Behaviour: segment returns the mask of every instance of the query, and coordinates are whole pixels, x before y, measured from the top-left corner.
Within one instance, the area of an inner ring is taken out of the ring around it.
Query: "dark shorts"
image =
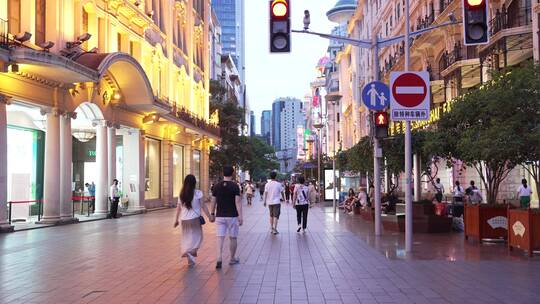
[[[269,205],[270,217],[279,218],[280,214],[280,210],[281,204],[272,204],[274,205]]]

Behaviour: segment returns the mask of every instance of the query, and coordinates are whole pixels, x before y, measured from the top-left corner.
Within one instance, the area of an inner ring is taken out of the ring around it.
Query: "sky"
[[[246,73],[246,82],[249,107],[255,112],[257,133],[260,133],[260,115],[263,110],[271,110],[272,102],[277,98],[291,96],[303,100],[305,95],[310,92],[310,83],[316,76],[315,66],[320,58],[325,56],[329,41],[325,39],[310,35],[291,33],[291,53],[271,54],[269,50],[269,0],[245,0],[245,15]],[[325,33],[329,33],[336,24],[330,22],[326,16],[326,12],[334,6],[337,0],[291,0],[292,21],[292,29],[303,30],[304,9],[309,9],[311,17],[311,23],[310,30]]]

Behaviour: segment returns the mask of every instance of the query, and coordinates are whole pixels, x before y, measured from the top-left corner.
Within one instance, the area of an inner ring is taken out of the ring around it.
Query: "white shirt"
[[[526,189],[523,185],[519,185],[521,186],[518,188],[519,197],[530,197],[532,194],[532,190],[530,186],[529,185]]]
[[[296,201],[295,203],[298,205],[305,205],[309,204],[309,189],[307,186],[299,184],[298,183],[295,187]]]
[[[111,184],[110,191],[110,197],[113,198],[120,197],[119,190],[117,185],[113,184],[112,186]]]
[[[360,191],[358,195],[358,198],[360,202],[361,206],[366,206],[367,204],[367,195],[364,191]]]
[[[265,203],[269,205],[281,204],[281,198],[282,198],[281,194],[283,190],[282,184],[274,180],[270,180],[265,186],[265,190],[266,199]]]
[[[445,192],[444,185],[442,183],[436,183],[434,186],[436,191],[441,191],[439,192],[443,193]]]
[[[457,186],[454,187],[454,192],[453,196],[456,197],[463,197],[464,195],[464,191],[462,186],[460,185],[459,187]]]
[[[194,196],[191,205],[192,203],[192,208],[189,209],[182,204],[180,197],[178,199],[178,203],[180,207],[181,205],[181,220],[189,220],[197,218],[202,215],[201,212],[201,207],[203,195],[202,191],[198,190],[195,190]]]

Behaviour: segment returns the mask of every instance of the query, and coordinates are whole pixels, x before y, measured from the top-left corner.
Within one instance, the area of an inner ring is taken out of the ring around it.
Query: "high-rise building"
[[[250,136],[255,136],[256,132],[255,119],[255,115],[253,111],[250,111]]]
[[[300,99],[288,97],[284,98],[279,98],[274,101],[272,113],[272,144],[275,148],[277,157],[280,162],[281,171],[290,172],[296,163],[297,149],[297,127],[304,127],[305,119],[303,108],[303,103]]]
[[[245,82],[245,42],[244,38],[245,34],[244,19],[244,0],[213,0],[212,4],[221,25],[222,35],[223,53],[231,55],[240,73],[241,80]]]
[[[265,110],[262,112],[261,119],[261,136],[265,139],[266,143],[270,145],[271,143],[271,129],[272,111],[270,110]]]

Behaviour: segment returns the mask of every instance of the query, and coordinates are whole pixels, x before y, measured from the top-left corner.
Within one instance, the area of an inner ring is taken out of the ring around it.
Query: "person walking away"
[[[259,189],[260,199],[263,200],[263,197],[266,183],[265,183],[261,181],[259,184]]]
[[[368,190],[368,206],[372,206],[370,205],[374,204],[374,193],[375,189],[374,188],[374,184],[370,183]]]
[[[91,202],[90,201],[90,206],[88,206],[89,210],[90,208],[92,209],[92,213],[94,213],[95,209],[95,186],[94,182],[89,183],[91,184],[87,183],[84,185],[87,187]]]
[[[224,241],[228,234],[230,241],[230,260],[229,265],[234,265],[240,262],[236,256],[237,244],[239,229],[243,222],[242,213],[241,197],[239,185],[233,181],[234,169],[230,166],[223,166],[223,181],[215,185],[212,196],[211,211],[211,221],[216,223],[216,233],[218,244],[217,260],[216,265],[216,269],[222,269],[222,261]]]
[[[440,182],[440,178],[438,178],[437,177],[436,182],[434,185],[435,191],[436,191],[435,198],[438,203],[441,203],[443,198],[444,192],[445,192],[444,185]]]
[[[271,231],[274,235],[278,234],[277,226],[280,214],[281,205],[281,201],[284,199],[283,194],[284,190],[281,184],[276,180],[277,174],[276,172],[270,172],[270,181],[266,182],[263,198],[263,203],[265,207],[268,205],[269,210]]]
[[[112,184],[110,188],[110,196],[111,204],[110,217],[113,218],[117,218],[117,214],[120,197],[119,191],[118,184],[119,183],[117,179],[114,179]]]
[[[523,208],[529,208],[531,199],[532,191],[531,186],[530,188],[527,184],[527,180],[526,179],[522,179],[522,184],[519,186],[518,191],[518,195],[520,203],[520,207]]]
[[[468,197],[468,199],[471,204],[478,204],[482,202],[483,198],[481,194],[479,189],[475,186],[475,182],[474,181],[470,181],[470,185],[465,191],[465,193]]]
[[[177,203],[174,227],[179,226],[179,219],[180,217],[182,230],[181,239],[181,257],[187,258],[188,264],[190,267],[195,265],[195,258],[203,240],[203,235],[202,226],[204,222],[201,211],[204,211],[205,215],[210,219],[210,214],[206,206],[203,201],[203,195],[202,191],[196,189],[196,179],[194,175],[189,174],[185,178]]]
[[[254,188],[252,183],[250,182],[252,181],[248,181],[246,184],[245,189],[247,203],[248,205],[252,205],[252,201],[254,192]]]
[[[460,186],[460,182],[456,180],[455,185],[455,186],[453,190],[453,199],[452,216],[455,217],[461,217],[463,213],[464,205],[463,206],[464,200],[464,192],[463,187]]]
[[[285,196],[285,202],[288,203],[290,202],[291,195],[291,191],[289,182],[287,180],[284,184]]]
[[[309,199],[310,209],[317,201],[317,197],[318,195],[317,190],[315,184],[317,182],[313,181],[312,181],[309,186],[309,196],[308,194]]]
[[[304,234],[307,227],[307,221],[309,206],[309,188],[305,184],[305,177],[301,175],[297,177],[297,183],[293,192],[293,206],[296,210],[297,216],[297,224],[298,222],[297,232],[300,232],[301,229]]]

